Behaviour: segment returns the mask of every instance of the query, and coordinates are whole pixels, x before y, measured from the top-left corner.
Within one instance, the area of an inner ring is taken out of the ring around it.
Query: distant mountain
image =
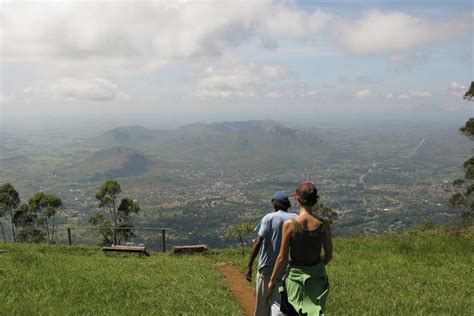
[[[315,134],[304,130],[289,128],[277,122],[269,120],[260,121],[256,120],[251,121],[221,122],[208,124],[200,123],[186,125],[170,131],[147,129],[139,126],[123,127],[113,129],[96,138],[89,140],[98,147],[123,146],[141,150],[149,154],[153,154],[168,160],[201,163],[216,165],[220,167],[229,166],[260,166],[272,161],[272,165],[278,167],[285,167],[304,162],[308,157],[323,153],[327,145]]]
[[[101,150],[97,152],[91,157],[85,160],[81,165],[82,168],[87,168],[87,173],[91,175],[93,179],[102,180],[100,179],[123,177],[132,176],[140,174],[147,171],[150,167],[154,165],[154,161],[144,154],[133,149],[127,148],[122,148],[113,148]]]
[[[249,121],[242,121],[230,122],[226,121],[222,122],[216,122],[209,124],[200,123],[187,125],[181,127],[176,130],[179,132],[196,132],[203,133],[207,132],[226,133],[241,133],[266,134],[267,136],[278,137],[284,139],[295,139],[299,137],[308,136],[310,133],[300,130],[292,129],[272,120],[266,120],[262,121],[258,120],[251,120]]]
[[[306,155],[312,155],[322,151],[327,147],[319,137],[306,131],[289,128],[277,122],[268,120],[262,121],[252,121],[240,122],[225,122],[206,124],[191,124],[176,129],[170,141],[162,144],[164,155],[170,154],[191,160],[231,167],[243,166],[250,167],[268,166],[270,160],[275,167],[288,167],[296,164],[300,164],[307,159]]]
[[[162,139],[168,136],[171,132],[164,130],[152,129],[148,129],[141,126],[130,126],[126,127],[120,127],[112,129],[97,137],[88,140],[88,142],[100,147],[122,147],[139,148],[147,145],[148,144],[154,144],[158,142]]]

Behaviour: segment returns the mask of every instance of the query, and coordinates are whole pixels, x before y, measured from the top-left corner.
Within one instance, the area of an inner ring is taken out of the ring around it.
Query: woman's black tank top
[[[316,229],[311,231],[305,230],[297,223],[295,219],[292,219],[294,230],[290,240],[290,264],[297,266],[312,266],[321,263],[321,252],[324,236],[324,222]]]

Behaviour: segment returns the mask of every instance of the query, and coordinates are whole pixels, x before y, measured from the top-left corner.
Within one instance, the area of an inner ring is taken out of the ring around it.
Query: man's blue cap
[[[289,197],[287,193],[283,191],[277,191],[273,196],[272,200],[277,200],[284,201],[284,202],[289,200]]]

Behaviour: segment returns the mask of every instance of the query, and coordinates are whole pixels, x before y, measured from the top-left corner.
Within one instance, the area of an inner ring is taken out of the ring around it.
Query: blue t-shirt
[[[259,236],[263,238],[262,244],[260,248],[260,252],[258,269],[265,267],[273,267],[276,261],[280,248],[282,237],[282,228],[284,222],[296,216],[296,214],[279,210],[265,215],[256,227],[255,230]]]

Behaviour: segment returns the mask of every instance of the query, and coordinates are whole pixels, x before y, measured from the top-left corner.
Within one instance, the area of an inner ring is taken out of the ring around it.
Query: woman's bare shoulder
[[[286,230],[293,230],[293,222],[295,219],[294,217],[293,219],[289,219],[284,222],[283,224],[283,228]]]

